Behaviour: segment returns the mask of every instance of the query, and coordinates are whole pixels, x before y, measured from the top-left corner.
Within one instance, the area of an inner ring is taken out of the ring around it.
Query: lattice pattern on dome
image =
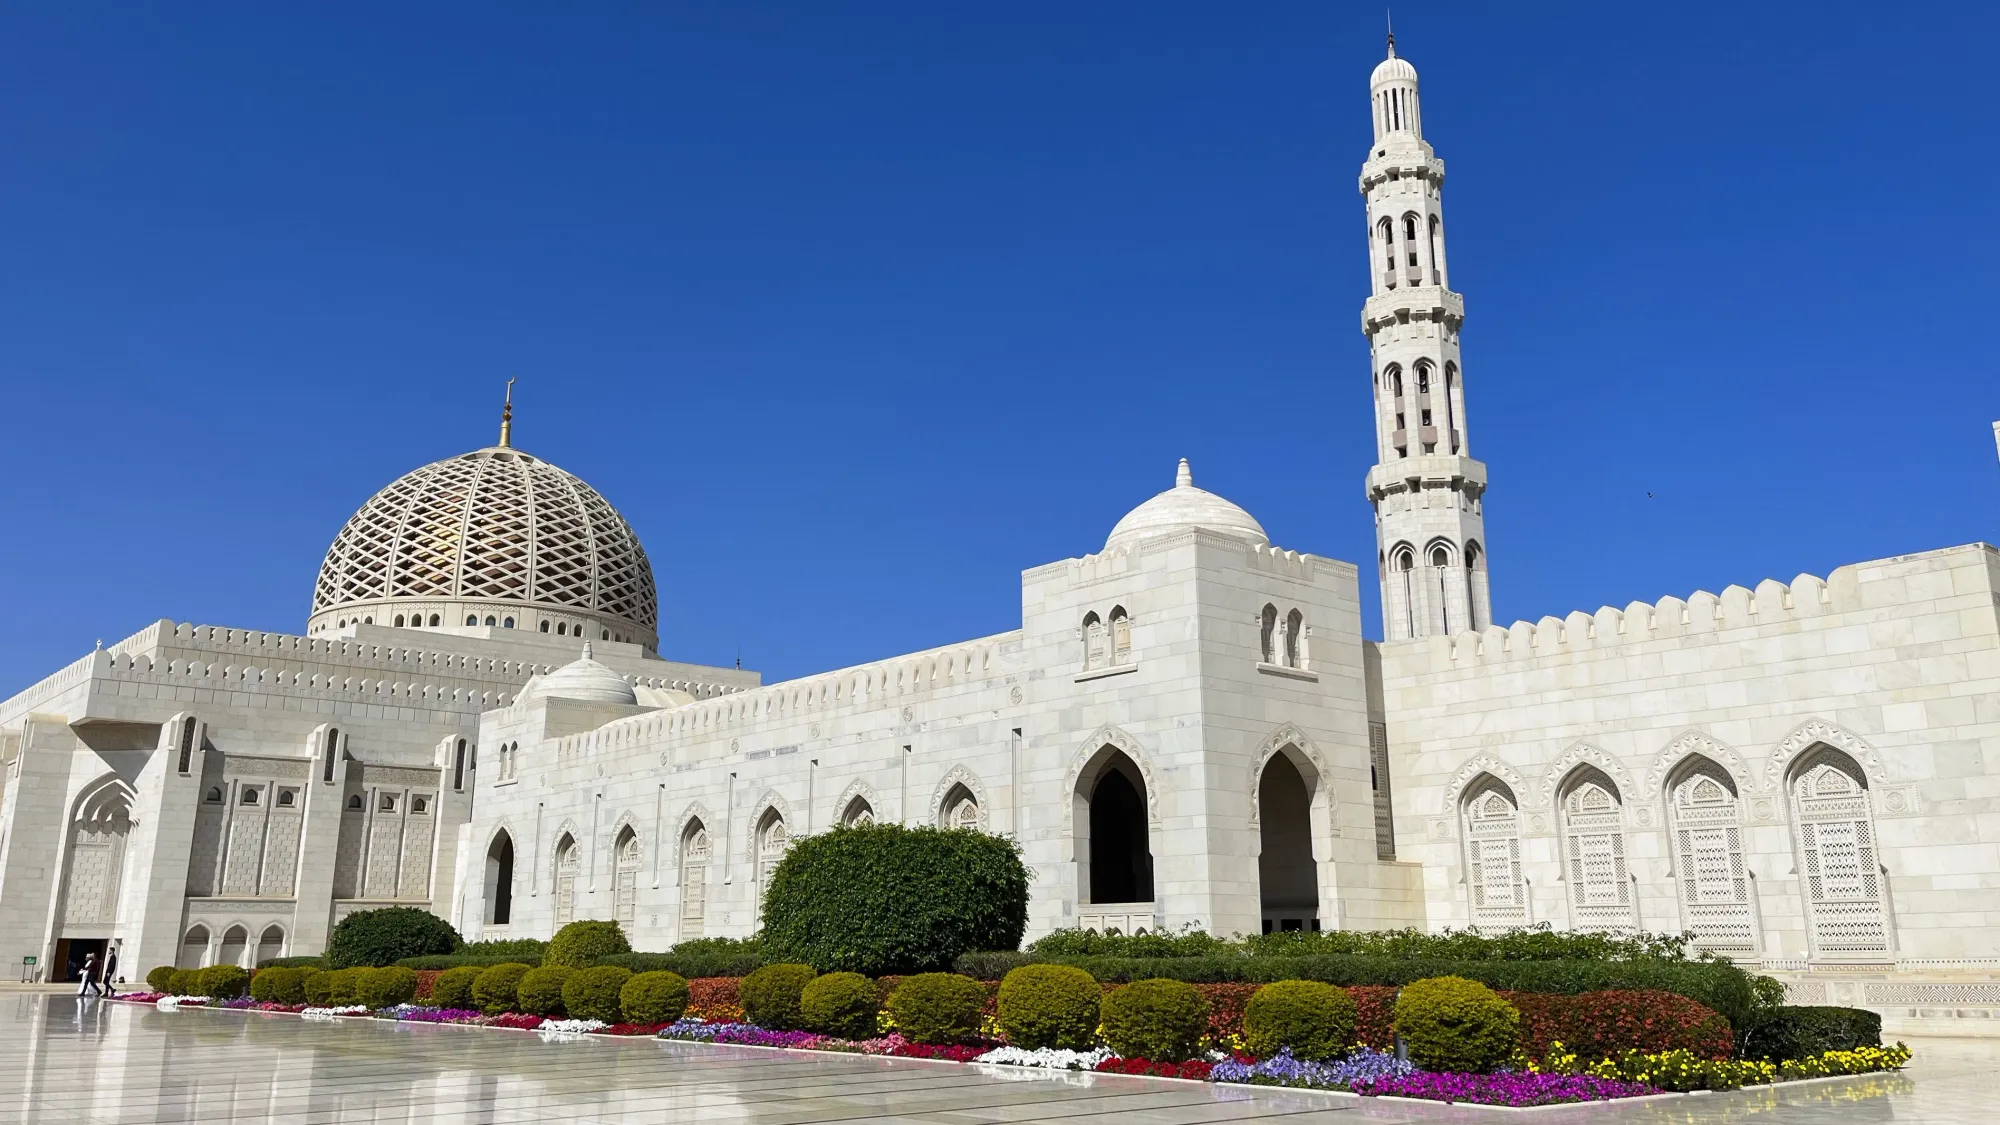
[[[587,484],[556,466],[509,448],[489,448],[427,465],[403,476],[378,492],[346,523],[328,551],[315,591],[313,614],[341,605],[390,598],[445,598],[539,603],[602,612],[653,630],[657,625],[657,595],[650,563],[635,533],[613,506]]]

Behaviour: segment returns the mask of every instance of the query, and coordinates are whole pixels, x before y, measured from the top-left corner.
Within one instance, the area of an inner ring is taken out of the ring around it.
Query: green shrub
[[[704,938],[679,943],[665,953],[628,953],[599,957],[597,964],[618,965],[639,973],[655,971],[670,971],[689,979],[709,977],[742,977],[767,963],[764,947],[758,939]]]
[[[1406,1042],[1411,1060],[1426,1070],[1485,1073],[1508,1061],[1518,1046],[1519,1012],[1484,984],[1456,976],[1420,980],[1404,987],[1395,1003],[1394,1031]]]
[[[1742,1026],[1756,1008],[1753,977],[1731,963],[1691,961],[1445,961],[1419,957],[1336,955],[1288,957],[1236,955],[1170,958],[1045,957],[1036,953],[1034,962],[1080,966],[1107,984],[1166,976],[1191,983],[1268,982],[1303,978],[1341,986],[1393,986],[1441,976],[1460,976],[1499,990],[1571,995],[1605,990],[1656,990],[1688,997],[1720,1013],[1735,1026]]]
[[[881,1000],[880,988],[873,981],[857,973],[837,972],[816,977],[805,986],[800,997],[799,1011],[801,1024],[807,1030],[846,1039],[867,1039],[876,1036]]]
[[[985,986],[970,977],[947,973],[927,973],[908,977],[899,982],[887,1000],[887,1008],[899,1032],[912,1042],[937,1045],[957,1043],[974,1037],[981,1030],[983,1009],[987,996]]]
[[[634,974],[624,968],[613,966],[594,966],[570,971],[562,986],[562,1004],[571,1018],[599,1020],[607,1024],[616,1024],[622,1020],[621,990]]]
[[[651,971],[634,974],[625,983],[619,993],[622,1013],[626,1021],[637,1024],[665,1024],[679,1020],[690,1004],[691,994],[687,980],[679,974],[668,971]]]
[[[273,967],[260,969],[252,976],[249,987],[249,995],[259,1002],[279,1004],[300,1004],[305,1002],[303,985],[305,977],[312,970],[289,967]]]
[[[749,1022],[770,1030],[795,1030],[801,1027],[800,1005],[804,989],[816,975],[810,966],[801,964],[774,964],[759,968],[745,977],[739,987],[739,1001]]]
[[[1741,1036],[1740,1055],[1747,1059],[1766,1059],[1779,1062],[1812,1058],[1830,1051],[1880,1046],[1881,1018],[1878,1013],[1846,1007],[1780,1005],[1759,1011]]]
[[[1315,981],[1285,981],[1263,985],[1246,1004],[1243,1017],[1244,1048],[1260,1058],[1274,1055],[1282,1048],[1290,1048],[1294,1057],[1316,1061],[1342,1057],[1357,1043],[1357,1003],[1347,990]]]
[[[466,1010],[475,1007],[474,985],[484,969],[478,966],[460,966],[443,971],[433,982],[429,1002],[439,1008]]]
[[[564,1011],[563,988],[575,970],[566,966],[545,966],[529,970],[520,978],[517,990],[516,1010],[523,1013],[548,1017],[562,1015]]]
[[[1121,1057],[1178,1063],[1194,1058],[1207,1027],[1210,1004],[1192,985],[1170,979],[1155,979],[1136,982],[1103,994],[1100,1005],[1100,1024],[1105,1040]]]
[[[540,939],[522,939],[496,940],[463,943],[453,952],[461,956],[488,958],[503,958],[525,963],[538,964],[543,960],[549,943]]]
[[[199,991],[200,983],[199,970],[175,970],[169,977],[168,992],[175,995],[202,995]]]
[[[519,983],[533,967],[519,962],[512,962],[487,967],[475,978],[473,989],[474,1002],[481,1011],[490,1014],[498,1014],[517,1010]]]
[[[303,983],[307,1004],[316,1007],[342,1006],[356,1003],[359,969],[342,969],[310,972]]]
[[[327,946],[326,961],[335,969],[394,965],[401,958],[452,953],[460,943],[459,935],[448,922],[425,910],[409,907],[389,907],[350,914],[335,925]]]
[[[257,968],[281,967],[286,968],[315,969],[323,970],[329,967],[323,956],[288,956],[266,959],[258,962]]]
[[[954,961],[952,971],[956,974],[982,981],[995,981],[1004,979],[1008,972],[1025,964],[1037,963],[1044,960],[1035,953],[1018,951],[976,951],[961,955]]]
[[[597,964],[599,957],[630,953],[632,948],[616,921],[583,920],[569,923],[561,928],[549,944],[542,962],[543,966],[581,968]]]
[[[440,971],[463,967],[483,968],[505,963],[524,963],[522,957],[499,954],[468,955],[463,953],[402,958],[395,961],[395,965],[420,971]],[[538,955],[531,964],[540,964],[540,959]]]
[[[145,975],[145,981],[149,989],[154,992],[165,993],[171,992],[171,982],[174,974],[180,970],[171,965],[162,965],[149,970]]]
[[[1017,948],[1025,928],[1029,880],[1015,841],[973,830],[876,824],[841,827],[796,841],[774,870],[763,899],[764,942],[773,958],[807,963],[821,971],[852,971],[872,975],[943,970],[968,950]]]
[[[1087,971],[1066,965],[1032,964],[1013,969],[1002,981],[997,998],[997,1020],[1009,1044],[1030,1050],[1048,1047],[1082,1050],[1089,1049],[1097,1028],[1103,989]]]
[[[1495,935],[1482,934],[1476,927],[1433,934],[1415,929],[1384,931],[1282,931],[1245,938],[1242,946],[1252,955],[1279,956],[1355,955],[1464,961],[1571,961],[1616,962],[1641,961],[1691,963],[1687,935],[1619,935],[1601,932],[1553,931],[1546,922],[1532,927],[1511,929]]]
[[[250,980],[250,973],[238,965],[230,964],[216,964],[198,971],[200,994],[217,999],[233,999],[241,997],[246,993]]]
[[[1131,935],[1100,932],[1094,929],[1060,929],[1045,935],[1029,947],[1031,951],[1047,956],[1177,957],[1223,955],[1241,952],[1240,946],[1197,929],[1175,934],[1150,933]]]
[[[418,987],[418,976],[415,970],[395,966],[389,967],[356,970],[355,1001],[373,1010],[393,1007],[413,1001]]]

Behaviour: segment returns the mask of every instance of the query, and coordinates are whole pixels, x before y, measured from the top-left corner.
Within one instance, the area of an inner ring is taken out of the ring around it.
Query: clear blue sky
[[[1187,455],[1201,484],[1250,508],[1283,546],[1363,562],[1366,630],[1379,634],[1363,476],[1372,459],[1366,349],[1356,323],[1367,282],[1357,170],[1369,143],[1365,80],[1381,53],[1380,5],[715,3],[659,5],[44,5],[12,9],[0,48],[0,623],[0,695],[158,617],[297,631],[325,545],[368,494],[411,467],[492,442],[502,381],[518,374],[516,443],[589,479],[634,522],[657,567],[665,654],[792,676],[1017,627],[1019,570],[1089,551]],[[1504,621],[1721,587],[1996,536],[1995,262],[2000,201],[2000,19],[1991,5],[1477,5],[1404,6],[1399,44],[1423,74],[1426,132],[1446,161],[1453,278],[1468,300],[1464,345],[1472,452],[1490,464],[1488,522],[1496,615]]]

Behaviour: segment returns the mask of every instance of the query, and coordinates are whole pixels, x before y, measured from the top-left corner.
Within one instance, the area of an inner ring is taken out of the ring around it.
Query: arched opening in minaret
[[[512,887],[514,871],[514,851],[510,834],[503,830],[498,832],[490,845],[486,857],[484,899],[486,924],[496,926],[509,926],[511,919]]]
[[[1102,747],[1079,777],[1077,798],[1084,806],[1075,819],[1081,836],[1075,848],[1080,862],[1079,887],[1086,904],[1152,903],[1155,895],[1144,776],[1130,757],[1111,745]]]
[[[1294,758],[1294,748],[1288,746],[1273,755],[1264,766],[1257,794],[1260,827],[1259,882],[1263,932],[1319,929],[1318,873],[1312,850],[1311,807],[1314,783],[1307,780],[1310,764],[1301,767]]]
[[[1461,443],[1458,428],[1457,402],[1456,398],[1457,370],[1455,364],[1447,362],[1444,369],[1444,381],[1443,404],[1445,416],[1446,445],[1449,452],[1455,455],[1459,453]]]
[[[1430,284],[1441,286],[1445,284],[1443,266],[1440,251],[1440,220],[1435,214],[1429,217],[1428,241],[1430,268]]]

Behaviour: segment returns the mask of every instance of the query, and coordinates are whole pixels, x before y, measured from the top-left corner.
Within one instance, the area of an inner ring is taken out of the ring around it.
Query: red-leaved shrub
[[[690,1002],[684,1015],[713,1022],[738,1022],[744,1018],[738,991],[741,979],[736,977],[706,977],[689,980]]]
[[[1729,1057],[1734,1043],[1728,1020],[1713,1010],[1682,995],[1653,990],[1612,990],[1572,995],[1508,992],[1500,993],[1521,1012],[1521,1047],[1532,1057],[1541,1058],[1556,1040],[1584,1059],[1615,1057],[1628,1048],[1649,1054],[1683,1048],[1702,1058],[1721,1059]]]
[[[442,974],[444,970],[418,970],[417,974],[418,982],[414,999],[418,1001],[428,1000],[431,996],[434,983]]]
[[[1349,986],[1347,990],[1357,1003],[1356,1034],[1359,1042],[1373,1049],[1392,1050],[1394,1043],[1393,1021],[1395,1000],[1399,990],[1396,986]]]

